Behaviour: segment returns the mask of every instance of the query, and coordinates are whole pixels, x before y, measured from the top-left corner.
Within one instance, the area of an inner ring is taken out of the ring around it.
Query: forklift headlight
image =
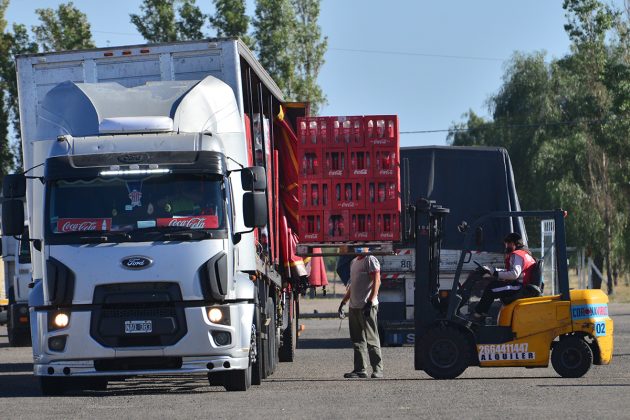
[[[208,319],[213,323],[217,324],[230,325],[229,306],[215,306],[207,308]]]
[[[53,331],[59,329],[66,328],[69,324],[70,316],[68,313],[60,312],[50,312],[49,315],[49,331]]]

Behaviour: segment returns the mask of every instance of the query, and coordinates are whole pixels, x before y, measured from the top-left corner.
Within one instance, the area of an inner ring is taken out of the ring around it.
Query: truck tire
[[[265,350],[265,378],[270,376],[274,373],[276,365],[278,352],[277,345],[276,316],[274,303],[272,298],[270,297],[266,301],[265,314],[266,318],[269,322],[265,329],[267,336]]]
[[[584,376],[588,371],[592,365],[593,361],[593,354],[591,348],[580,336],[569,336],[561,337],[559,342],[556,343],[552,350],[551,359],[552,365],[555,371],[561,376],[565,378],[578,378]]]
[[[250,387],[252,383],[252,365],[250,364],[247,368],[243,370],[239,370],[229,371],[225,372],[224,383],[223,384],[227,392],[240,391],[247,391]]]
[[[263,363],[262,359],[263,355],[262,341],[258,332],[260,329],[260,311],[258,305],[256,305],[254,313],[254,321],[252,325],[252,339],[251,348],[255,350],[253,355],[254,361],[252,364],[252,385],[260,385],[263,378]]]
[[[10,347],[27,347],[31,346],[31,340],[30,333],[27,329],[26,331],[22,329],[17,330],[9,326],[7,328],[7,332],[9,344]]]
[[[425,372],[432,377],[436,379],[454,379],[463,373],[469,365],[472,355],[472,347],[470,342],[463,332],[454,327],[439,325],[428,330],[422,339],[422,365]]]
[[[289,296],[288,309],[287,314],[288,312],[286,327],[282,334],[282,343],[279,352],[279,362],[293,362],[295,359],[295,352],[297,344],[297,320],[295,316],[295,304],[292,291]]]

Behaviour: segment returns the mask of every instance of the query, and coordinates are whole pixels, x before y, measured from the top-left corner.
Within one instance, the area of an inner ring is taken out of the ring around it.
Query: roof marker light
[[[99,173],[100,176],[115,176],[138,175],[161,174],[166,174],[171,172],[171,169],[144,169],[114,170],[104,170]]]

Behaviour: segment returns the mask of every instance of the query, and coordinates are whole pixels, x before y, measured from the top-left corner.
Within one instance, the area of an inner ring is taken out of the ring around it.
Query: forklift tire
[[[463,373],[469,365],[472,357],[472,346],[468,339],[462,331],[454,327],[439,325],[428,330],[422,339],[423,352],[422,357],[424,371],[430,376],[436,379],[454,379]]]
[[[561,376],[565,378],[578,378],[584,376],[590,368],[593,362],[593,353],[588,344],[579,336],[572,335],[570,336],[561,337],[559,342],[555,343],[552,351],[551,358],[552,365],[555,371]]]

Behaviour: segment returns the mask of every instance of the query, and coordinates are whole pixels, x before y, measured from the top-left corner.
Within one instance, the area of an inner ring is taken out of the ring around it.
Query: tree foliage
[[[140,7],[141,14],[130,14],[130,22],[135,26],[144,39],[150,42],[171,42],[181,40],[199,39],[204,37],[202,29],[205,22],[205,16],[196,5],[196,0],[144,0]],[[179,7],[175,8],[178,2]]]
[[[622,267],[630,268],[630,146],[630,60],[628,39],[629,25],[621,13],[596,0],[565,0],[563,6],[566,11],[567,22],[565,29],[571,40],[571,54],[547,64],[543,53],[515,54],[507,65],[501,89],[488,100],[493,120],[484,121],[471,112],[465,114],[466,122],[454,125],[448,140],[455,145],[489,145],[506,147],[509,151],[518,183],[519,195],[525,208],[567,208],[571,215],[567,220],[568,239],[572,244],[590,249],[595,258],[604,261],[608,278],[608,289],[612,292],[614,280],[611,275]]]
[[[290,49],[295,41],[294,35],[296,26],[294,10],[290,0],[258,0],[256,6],[253,22],[256,49],[259,60],[275,81],[288,99],[293,99],[295,95],[295,64],[295,57]]]
[[[317,23],[320,10],[320,0],[292,0],[296,18],[296,23],[293,46],[293,51],[295,58],[296,67],[295,100],[311,102],[311,113],[316,115],[320,107],[326,103],[326,97],[317,82],[317,78],[324,63],[324,55],[327,49],[327,37],[322,37],[321,29]]]
[[[41,23],[42,24],[33,26],[32,29],[36,39],[43,51],[55,51],[70,50],[86,48],[93,48],[95,45],[92,39],[90,25],[85,14],[75,7],[72,2],[63,4],[60,4],[56,10],[50,8],[42,9],[35,9]]]
[[[250,19],[246,14],[246,4],[245,0],[214,0],[216,13],[208,18],[210,23],[215,30],[218,37],[239,37],[250,49],[254,49],[254,41],[248,34],[248,27]]]

